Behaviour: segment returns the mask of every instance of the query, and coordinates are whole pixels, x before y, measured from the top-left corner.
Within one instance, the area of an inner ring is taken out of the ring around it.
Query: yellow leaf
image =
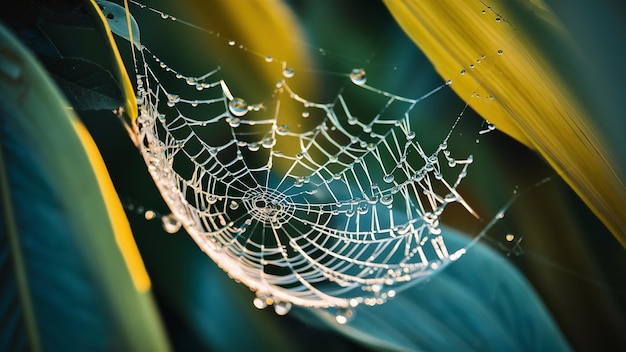
[[[614,167],[617,159],[603,144],[587,106],[583,106],[555,61],[537,42],[539,33],[531,29],[531,25],[540,25],[550,31],[550,35],[559,39],[558,46],[570,49],[560,55],[580,56],[571,37],[550,10],[539,0],[524,3],[498,0],[488,2],[472,1],[383,0],[399,24],[429,59],[442,77],[453,81],[451,86],[475,111],[502,131],[541,154],[575,191],[621,243],[626,247],[626,189]]]

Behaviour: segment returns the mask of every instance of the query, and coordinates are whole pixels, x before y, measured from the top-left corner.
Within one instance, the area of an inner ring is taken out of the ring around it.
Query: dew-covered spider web
[[[136,124],[138,146],[152,176],[173,215],[167,218],[173,231],[179,222],[203,251],[233,278],[256,292],[255,305],[260,308],[273,304],[278,314],[285,314],[292,305],[346,308],[361,304],[380,305],[404,288],[431,276],[462,256],[468,248],[448,248],[439,220],[452,203],[477,217],[458,189],[473,162],[471,153],[454,154],[447,146],[455,126],[464,117],[465,107],[448,118],[450,131],[434,146],[425,147],[415,133],[425,127],[418,124],[417,107],[449,88],[451,80],[414,95],[401,96],[369,85],[366,68],[356,67],[343,74],[343,82],[332,98],[325,101],[308,100],[290,86],[290,79],[299,73],[286,63],[265,55],[258,59],[283,68],[267,100],[254,101],[238,94],[222,76],[221,67],[207,67],[204,74],[193,75],[166,62],[144,45],[139,45],[134,54],[137,79],[136,90],[139,114]],[[357,106],[362,98],[375,103],[376,109],[364,111]],[[166,13],[147,7],[165,19]],[[297,117],[283,111],[300,111]]]

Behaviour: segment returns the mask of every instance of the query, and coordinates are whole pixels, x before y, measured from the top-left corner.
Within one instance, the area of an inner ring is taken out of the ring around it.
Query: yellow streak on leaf
[[[135,122],[138,116],[138,109],[134,89],[129,77],[112,33],[108,25],[108,23],[104,15],[94,0],[90,0],[91,7],[90,8],[92,12],[100,21],[94,21],[95,24],[101,26],[100,31],[105,37],[105,44],[109,47],[116,70],[116,77],[120,83],[125,99],[125,113],[130,119],[131,124]],[[125,126],[130,131],[131,133],[130,126]],[[137,145],[137,140],[133,142]]]
[[[453,81],[451,88],[485,119],[495,124],[497,128],[529,147],[539,152],[578,194],[620,242],[626,247],[626,188],[613,168],[614,158],[604,147],[594,128],[592,119],[554,68],[555,63],[534,44],[530,33],[510,22],[498,11],[506,9],[507,2],[503,0],[489,1],[489,5],[480,1],[383,0],[399,24],[429,59],[442,77]],[[563,30],[554,16],[538,0],[528,4],[537,18],[547,22],[565,40],[571,40]]]
[[[138,292],[144,293],[149,291],[151,286],[151,282],[136,244],[129,224],[123,208],[110,178],[105,164],[94,141],[84,125],[77,119],[72,119],[73,125],[89,159],[98,183],[100,187],[101,192],[115,236],[115,240],[128,269],[135,287]]]

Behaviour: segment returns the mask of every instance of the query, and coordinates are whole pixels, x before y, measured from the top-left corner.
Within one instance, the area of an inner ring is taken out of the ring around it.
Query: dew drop
[[[505,238],[508,242],[510,242],[514,240],[515,236],[512,234],[507,234]]]
[[[236,201],[232,200],[229,205],[229,207],[231,210],[235,210],[239,208],[239,204]]]
[[[276,142],[274,138],[270,137],[265,137],[262,142],[262,146],[265,148],[270,148],[274,146]]]
[[[310,114],[308,110],[307,112],[306,110],[302,112],[301,116],[304,118],[310,117],[309,116]]]
[[[294,72],[293,68],[289,67],[285,67],[282,72],[283,76],[287,78],[291,78],[293,77],[295,72]]]
[[[179,102],[180,101],[180,97],[178,95],[174,94],[167,94],[167,96],[168,102],[175,103]]]
[[[463,70],[460,71],[460,74],[463,75],[467,72],[463,69]]]
[[[388,183],[392,183],[394,180],[394,176],[392,174],[388,174],[383,177],[384,182]]]
[[[447,80],[446,83],[446,85],[451,85],[452,84],[452,80]]]
[[[166,215],[161,218],[162,222],[163,229],[169,234],[173,234],[179,231],[181,227],[181,223],[180,222],[173,214],[168,214],[170,215]]]
[[[237,43],[233,40],[229,40],[228,44],[231,46],[233,46]]]
[[[360,68],[354,68],[350,74],[350,78],[353,83],[357,85],[361,85],[365,84],[367,79],[365,70]]]
[[[393,196],[389,195],[383,195],[385,196],[381,197],[380,202],[383,205],[388,206],[392,204],[393,202]]]
[[[338,310],[336,314],[335,319],[337,323],[342,325],[345,324],[350,321],[353,315],[353,310],[343,308]]]
[[[231,127],[235,128],[240,126],[241,121],[238,117],[234,117],[234,118],[227,119],[228,122]]]
[[[411,140],[415,138],[416,135],[414,131],[410,131],[406,136],[407,140]]]
[[[156,217],[156,213],[155,212],[151,210],[147,210],[144,214],[144,218],[147,220],[151,220],[155,218]]]
[[[287,135],[289,131],[289,127],[286,125],[278,125],[276,129],[276,133],[281,136],[283,136]]]
[[[274,305],[274,309],[276,313],[277,314],[282,316],[287,314],[290,310],[292,306],[290,302],[276,302]]]
[[[503,50],[498,50],[497,53],[499,55],[503,55]]]
[[[258,151],[260,148],[259,144],[256,142],[250,142],[252,143],[248,143],[248,149],[253,152]]]
[[[378,196],[372,196],[368,198],[367,197],[367,202],[372,205],[373,205],[377,204],[379,200]]]
[[[261,297],[255,297],[253,301],[254,306],[258,309],[263,309],[267,307],[268,305],[265,299]]]
[[[219,198],[215,195],[212,194],[208,196],[207,200],[209,204],[215,204]]]
[[[501,22],[501,18],[500,17],[496,17],[495,20],[497,22]]]
[[[271,56],[266,56],[265,59],[266,62],[271,62],[273,61],[273,57]]]
[[[229,102],[228,106],[230,111],[234,116],[239,116],[237,117],[244,116],[248,111],[248,105],[245,100],[244,100],[240,98],[235,98]]]

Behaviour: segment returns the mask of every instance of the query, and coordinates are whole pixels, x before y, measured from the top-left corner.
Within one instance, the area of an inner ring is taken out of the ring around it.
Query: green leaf
[[[12,350],[165,350],[169,348],[149,290],[150,283],[137,252],[124,214],[94,143],[42,67],[4,26],[0,26],[0,93],[3,98],[0,104],[0,196],[2,211],[0,218],[0,281],[2,285],[2,303],[0,307],[0,348]]]
[[[50,75],[54,78],[56,83],[64,94],[68,101],[74,109],[81,110],[113,110],[118,108],[123,105],[123,98],[118,85],[111,73],[99,65],[93,62],[79,58],[47,58],[42,61]]]

